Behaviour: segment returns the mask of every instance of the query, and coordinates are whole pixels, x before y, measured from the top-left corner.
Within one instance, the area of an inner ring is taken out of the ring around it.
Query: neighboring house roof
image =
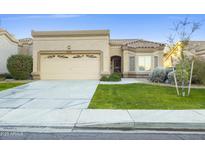
[[[164,48],[165,46],[165,44],[157,42],[148,41],[140,39],[111,39],[110,42],[111,45],[121,45],[124,49],[126,48],[130,48],[134,49],[139,48],[156,48],[154,49],[160,48]]]
[[[26,44],[31,45],[33,42],[32,38],[26,38],[18,40],[19,39],[17,39],[11,34],[7,31],[3,29],[0,28],[0,35],[4,35],[11,41],[15,43],[19,46],[26,45]]]
[[[189,48],[189,51],[193,51],[189,53],[199,55],[205,55],[205,41],[190,41],[187,47],[188,50]],[[177,45],[173,47],[170,51],[165,54],[164,55],[164,61],[165,61],[176,52],[178,51],[178,46],[180,46],[180,43],[177,43]]]
[[[193,48],[197,54],[197,52],[205,51],[205,41],[190,41],[188,47],[188,48],[192,49]]]
[[[29,45],[33,44],[33,39],[31,38],[26,38],[22,39],[19,39],[19,43],[23,45]]]

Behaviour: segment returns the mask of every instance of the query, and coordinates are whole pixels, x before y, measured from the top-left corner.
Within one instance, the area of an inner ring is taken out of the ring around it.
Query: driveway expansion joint
[[[74,125],[72,129],[70,130],[74,131],[72,130],[76,128],[80,118],[81,114],[82,113],[84,109],[81,109],[81,110]]]

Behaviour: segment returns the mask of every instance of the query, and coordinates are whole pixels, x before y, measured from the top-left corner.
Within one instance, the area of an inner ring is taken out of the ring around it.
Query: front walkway
[[[100,84],[125,84],[140,83],[147,83],[151,82],[144,78],[122,78],[121,81],[114,82],[106,81],[100,81]]]

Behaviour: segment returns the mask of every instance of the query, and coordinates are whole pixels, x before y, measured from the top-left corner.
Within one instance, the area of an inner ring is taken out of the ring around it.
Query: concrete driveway
[[[65,80],[45,81],[41,80],[39,81],[35,81],[25,85],[4,91],[0,92],[0,109],[69,109],[80,109],[87,108],[92,97],[96,89],[99,82],[100,81],[88,80]]]

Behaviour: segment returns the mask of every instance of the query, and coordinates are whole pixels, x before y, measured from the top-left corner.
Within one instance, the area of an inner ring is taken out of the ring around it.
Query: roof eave
[[[109,30],[83,30],[79,31],[32,31],[32,37],[67,37],[69,36],[73,37],[77,36],[75,37],[82,36],[109,36],[110,34]]]

